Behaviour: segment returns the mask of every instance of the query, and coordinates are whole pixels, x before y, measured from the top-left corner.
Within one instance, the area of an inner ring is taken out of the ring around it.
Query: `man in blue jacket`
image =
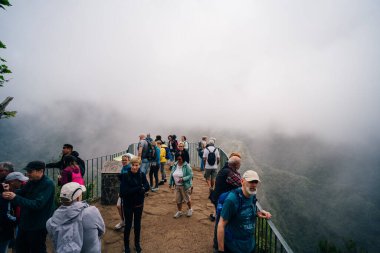
[[[19,230],[16,240],[16,249],[17,253],[41,253],[46,252],[46,246],[45,242],[47,233],[46,228],[46,221],[52,216],[54,209],[54,201],[55,187],[53,181],[44,175],[45,163],[41,161],[33,161],[27,164],[25,169],[29,178],[29,182],[21,189],[15,192],[3,192],[2,195],[4,199],[11,200],[12,204],[20,206],[21,210]],[[9,185],[4,184],[4,189],[9,189]]]

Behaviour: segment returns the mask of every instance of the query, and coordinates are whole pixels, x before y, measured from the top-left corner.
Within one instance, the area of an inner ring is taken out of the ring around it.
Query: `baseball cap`
[[[29,180],[29,178],[25,176],[20,172],[13,172],[11,173],[10,173],[6,176],[5,181],[19,180],[20,181],[25,182]]]
[[[60,198],[64,198],[65,200],[72,201],[79,197],[82,193],[86,191],[86,187],[76,182],[69,182],[62,186],[60,194]]]
[[[45,167],[46,167],[44,162],[42,161],[31,161],[33,162],[29,162],[25,168],[23,169],[28,171],[33,170],[39,170],[43,169],[44,171]]]
[[[256,180],[260,182],[259,176],[258,176],[257,172],[256,172],[252,170],[250,170],[246,171],[243,175],[243,178],[247,181],[251,181]]]

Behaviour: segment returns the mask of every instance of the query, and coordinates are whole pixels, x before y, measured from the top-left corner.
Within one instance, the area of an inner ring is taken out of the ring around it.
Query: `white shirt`
[[[173,174],[173,177],[176,185],[183,185],[183,182],[179,182],[179,179],[183,178],[183,173],[182,166],[179,166],[177,163],[177,167],[176,165],[175,170]]]
[[[203,159],[204,158],[206,158],[205,170],[206,169],[218,169],[218,166],[217,159],[220,158],[219,152],[218,149],[217,150],[214,146],[210,146],[204,149]],[[217,158],[214,165],[213,166],[209,165],[207,159],[209,153],[214,151],[214,149],[216,149],[215,154],[216,158]]]

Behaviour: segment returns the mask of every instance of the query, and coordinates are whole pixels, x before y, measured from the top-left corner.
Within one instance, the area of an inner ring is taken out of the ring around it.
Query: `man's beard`
[[[246,186],[246,190],[249,195],[255,195],[257,191],[256,192],[256,188],[253,192],[250,188],[251,187]]]

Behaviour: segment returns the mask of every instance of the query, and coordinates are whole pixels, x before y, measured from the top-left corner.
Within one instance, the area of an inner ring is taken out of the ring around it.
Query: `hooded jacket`
[[[90,206],[84,202],[75,202],[69,206],[61,206],[57,209],[52,217],[47,221],[46,226],[47,231],[53,242],[56,253],[97,253],[101,252],[101,245],[100,236],[104,234],[105,230],[105,224],[99,211],[95,206]]]

